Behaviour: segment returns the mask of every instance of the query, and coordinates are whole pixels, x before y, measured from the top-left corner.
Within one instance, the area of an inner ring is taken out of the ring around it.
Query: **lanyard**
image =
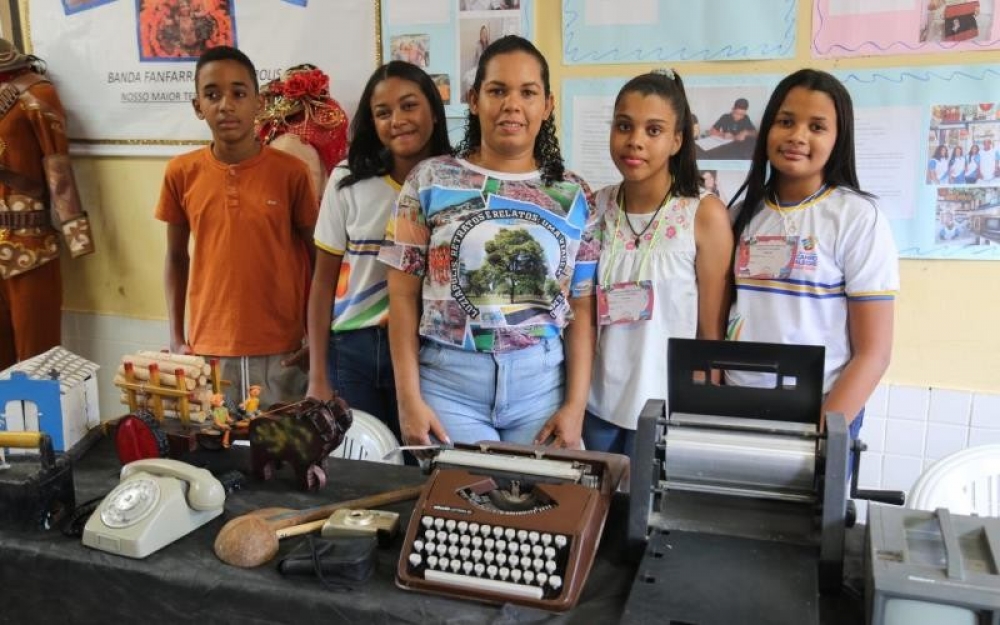
[[[605,287],[610,286],[610,274],[617,252],[618,233],[620,228],[624,211],[622,199],[623,195],[623,188],[619,187],[617,202],[618,208],[615,227],[609,257],[602,281]],[[651,251],[656,241],[664,219],[661,218],[656,224],[642,258],[640,262],[637,281],[644,275],[649,259]],[[672,196],[669,189],[653,216],[651,220],[655,221],[659,218],[659,214],[669,202]],[[621,246],[624,250],[624,242]]]
[[[775,210],[779,213],[782,221],[782,229],[785,236],[798,236],[798,226],[788,213],[797,210],[803,206],[813,201],[827,190],[828,185],[824,183],[817,191],[800,201],[794,204],[790,204],[786,206],[782,206],[775,193],[773,197],[773,202]]]

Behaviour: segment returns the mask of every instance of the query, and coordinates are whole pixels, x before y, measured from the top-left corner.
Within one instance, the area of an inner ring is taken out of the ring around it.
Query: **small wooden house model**
[[[0,373],[0,430],[13,431],[36,430],[45,432],[51,437],[54,450],[58,452],[68,451],[92,428],[99,424],[99,408],[97,374],[99,366],[61,347],[56,347],[44,353],[16,364]]]

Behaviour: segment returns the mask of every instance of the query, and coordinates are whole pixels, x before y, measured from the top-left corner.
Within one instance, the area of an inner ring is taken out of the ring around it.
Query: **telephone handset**
[[[135,461],[124,466],[121,472],[121,483],[107,495],[89,519],[84,529],[83,545],[134,558],[143,558],[194,530],[222,513],[226,494],[222,484],[206,470],[172,459],[154,458]]]
[[[187,501],[191,508],[200,511],[216,510],[224,505],[225,497],[225,492],[221,483],[208,470],[180,461],[162,458],[151,458],[132,462],[124,466],[121,471],[119,480],[123,482],[140,471],[164,477],[173,477],[187,483]]]

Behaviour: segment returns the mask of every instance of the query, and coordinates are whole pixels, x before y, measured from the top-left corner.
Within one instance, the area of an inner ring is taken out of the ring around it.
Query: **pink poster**
[[[1000,49],[1000,20],[996,19],[996,0],[816,0],[814,6],[812,49],[814,57],[826,58],[896,54]]]

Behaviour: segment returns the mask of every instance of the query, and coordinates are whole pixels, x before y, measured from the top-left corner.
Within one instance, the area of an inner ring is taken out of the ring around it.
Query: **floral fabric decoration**
[[[328,175],[336,164],[346,157],[348,122],[347,115],[336,100],[331,97],[329,91],[330,77],[321,70],[311,65],[306,64],[287,69],[281,78],[270,82],[261,91],[265,104],[256,121],[258,137],[265,143],[269,143],[282,134],[293,133],[317,150]]]

